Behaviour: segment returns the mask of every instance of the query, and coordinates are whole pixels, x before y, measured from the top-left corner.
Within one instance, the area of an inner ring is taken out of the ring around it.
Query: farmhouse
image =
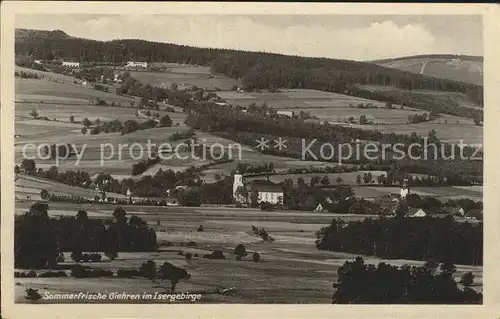
[[[278,110],[277,113],[279,115],[284,115],[289,117],[293,117],[294,116],[294,112],[292,111],[288,111]]]
[[[69,67],[78,68],[80,67],[80,62],[76,62],[62,61],[62,65],[65,66]]]
[[[148,64],[147,62],[142,62],[128,61],[126,65],[126,67],[136,67],[145,68],[149,65]]]
[[[264,180],[255,180],[247,182],[243,182],[243,175],[237,171],[234,175],[233,188],[233,197],[235,201],[239,203],[244,202],[251,202],[251,195],[254,191],[258,193],[258,203],[263,202],[268,202],[272,204],[277,204],[282,203],[283,198],[284,194],[283,190],[281,186],[270,181],[268,179]],[[248,193],[247,198],[237,190],[243,188]]]

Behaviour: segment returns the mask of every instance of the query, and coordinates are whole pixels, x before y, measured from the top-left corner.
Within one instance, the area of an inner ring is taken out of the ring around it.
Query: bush
[[[197,245],[197,243],[193,241],[190,241],[186,243],[185,246],[188,247],[196,247]]]
[[[200,225],[197,230],[199,232],[200,232],[204,231],[203,226],[204,225]]]
[[[89,255],[91,261],[94,262],[100,262],[102,258],[102,256],[100,254],[96,253],[92,253],[91,255],[90,253],[90,257]]]
[[[124,278],[137,277],[141,276],[141,274],[139,270],[133,270],[135,269],[129,270],[127,270],[121,269],[117,271],[117,276],[121,278]]]
[[[50,278],[54,277],[67,277],[67,275],[64,271],[60,271],[56,272],[49,271],[47,272],[41,273],[41,274],[37,276],[40,277]]]
[[[218,250],[216,250],[211,253],[212,254],[205,254],[204,253],[203,258],[212,259],[226,259],[222,251]]]
[[[244,245],[242,244],[240,244],[236,246],[233,253],[236,255],[237,260],[241,260],[242,258],[243,257],[247,255],[246,249]]]
[[[474,276],[472,273],[473,272],[466,272],[461,278],[461,283],[466,287],[468,287],[472,285],[473,284]]]
[[[81,252],[72,252],[70,256],[73,261],[78,262],[82,261],[83,260],[83,256]]]
[[[258,252],[254,252],[252,256],[254,262],[259,262],[260,260],[260,254]]]
[[[71,270],[71,276],[77,278],[84,278],[86,275],[86,267],[85,267],[81,265],[75,265]]]
[[[105,252],[104,254],[108,259],[113,260],[117,258],[118,258],[118,253],[116,252]]]
[[[192,258],[192,253],[189,252],[185,254],[185,257],[186,261],[190,261]]]

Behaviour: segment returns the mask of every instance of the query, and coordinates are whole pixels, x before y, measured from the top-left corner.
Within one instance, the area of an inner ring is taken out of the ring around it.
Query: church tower
[[[410,190],[408,184],[408,179],[404,177],[400,192],[401,200],[407,199],[405,198],[410,194]]]
[[[240,186],[244,186],[243,182],[243,178],[242,174],[240,174],[239,170],[237,170],[234,175],[233,184],[233,199],[237,199],[236,195],[236,191]]]

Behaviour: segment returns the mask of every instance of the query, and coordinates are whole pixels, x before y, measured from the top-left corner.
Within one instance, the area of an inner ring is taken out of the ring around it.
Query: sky
[[[24,28],[44,30],[60,29],[72,36],[106,41],[116,39],[138,39],[204,47],[238,49],[252,51],[261,51],[312,57],[324,57],[364,61],[422,54],[450,54],[483,55],[482,17],[469,15],[395,15],[391,16],[373,15],[181,15],[106,15],[75,14],[71,15],[16,15],[15,20],[16,28]]]

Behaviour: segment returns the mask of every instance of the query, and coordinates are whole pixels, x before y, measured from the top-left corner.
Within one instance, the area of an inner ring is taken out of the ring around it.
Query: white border
[[[2,304],[2,314],[4,318],[88,318],[92,317],[107,318],[161,318],[165,317],[180,318],[332,318],[359,317],[376,318],[400,317],[409,318],[497,318],[499,313],[500,255],[498,243],[500,243],[499,202],[498,184],[500,180],[498,165],[500,158],[497,143],[500,101],[499,94],[499,58],[500,11],[497,6],[484,4],[399,4],[384,3],[378,4],[306,3],[210,3],[102,2],[35,2],[14,1],[2,3],[1,20],[1,144],[3,148],[1,154],[1,191],[2,214],[1,218]],[[484,234],[485,251],[484,255],[483,282],[484,305],[443,306],[387,305],[372,306],[328,305],[203,305],[199,304],[183,305],[166,304],[162,305],[107,305],[99,304],[73,305],[38,305],[14,304],[13,248],[14,196],[13,178],[14,110],[14,60],[13,56],[14,38],[14,16],[21,13],[26,14],[225,14],[300,14],[415,15],[423,14],[444,15],[482,15],[484,23],[484,52],[485,124],[484,128],[485,172],[484,201],[485,205]]]

